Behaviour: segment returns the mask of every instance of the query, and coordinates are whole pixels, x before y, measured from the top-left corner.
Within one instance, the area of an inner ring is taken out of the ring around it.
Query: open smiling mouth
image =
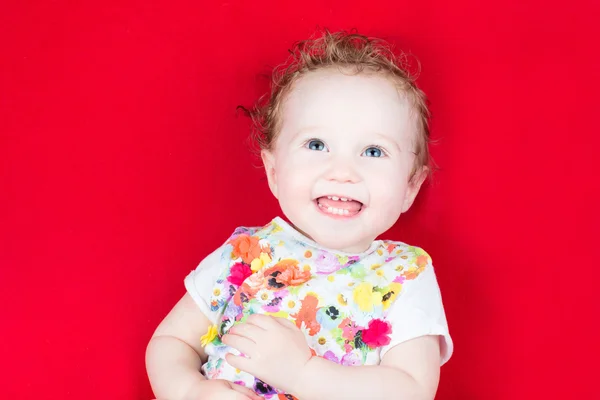
[[[315,200],[316,204],[321,212],[330,216],[347,217],[353,217],[359,214],[365,206],[359,201],[350,198],[331,195],[319,197]]]

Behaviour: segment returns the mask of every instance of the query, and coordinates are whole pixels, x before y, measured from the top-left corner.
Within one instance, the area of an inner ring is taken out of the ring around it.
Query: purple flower
[[[345,366],[360,366],[361,364],[360,360],[357,354],[353,352],[351,352],[346,354],[342,357],[341,364]]]
[[[325,353],[324,353],[322,357],[328,360],[339,364],[340,362],[340,361],[334,353],[330,350],[329,350]]]
[[[236,318],[238,315],[242,313],[243,309],[241,306],[236,305],[232,302],[230,302],[224,311],[224,317],[232,318]]]
[[[339,270],[342,266],[336,256],[328,252],[322,251],[317,257],[315,261],[315,266],[316,264],[318,274],[329,274]]]

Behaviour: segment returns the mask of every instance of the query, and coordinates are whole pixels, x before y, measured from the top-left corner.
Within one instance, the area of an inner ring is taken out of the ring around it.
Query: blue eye
[[[318,151],[326,151],[326,147],[323,141],[316,139],[311,139],[306,145],[307,148],[311,150]]]
[[[377,157],[375,158],[383,157],[384,155],[383,150],[377,147],[369,147],[364,151],[363,155],[367,157]]]

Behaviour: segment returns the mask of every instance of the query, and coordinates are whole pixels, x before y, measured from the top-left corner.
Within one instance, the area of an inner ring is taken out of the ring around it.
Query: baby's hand
[[[232,327],[222,339],[223,343],[239,351],[245,356],[238,356],[227,353],[226,358],[230,365],[241,370],[245,371],[278,389],[289,392],[295,387],[294,379],[300,379],[305,367],[312,355],[303,333],[289,320],[258,314],[250,315],[246,322]]]
[[[226,380],[217,379],[213,380],[202,380],[188,390],[183,400],[264,400],[253,391],[245,387],[228,381]]]

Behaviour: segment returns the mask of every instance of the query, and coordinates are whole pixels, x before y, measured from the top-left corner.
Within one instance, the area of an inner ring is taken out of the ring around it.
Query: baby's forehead
[[[340,71],[334,68],[329,68],[325,70],[314,71],[302,76],[292,87],[283,104],[280,117],[282,126],[299,128],[306,126],[321,126],[325,128],[336,128],[345,127],[349,129],[360,128],[366,128],[377,131],[404,130],[410,126],[414,125],[414,113],[410,101],[392,80],[382,74],[364,72],[351,74],[347,71]]]

